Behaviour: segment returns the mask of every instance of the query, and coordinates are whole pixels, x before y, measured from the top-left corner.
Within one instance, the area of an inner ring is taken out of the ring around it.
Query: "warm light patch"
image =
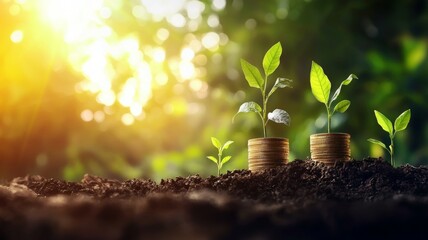
[[[181,52],[181,59],[184,61],[190,61],[194,58],[195,54],[192,49],[185,47],[187,48],[183,48]]]
[[[194,65],[190,62],[181,62],[179,66],[180,74],[181,78],[184,79],[189,79],[193,77],[194,77],[195,73],[195,69]]]
[[[164,61],[165,59],[166,54],[163,48],[159,47],[153,50],[153,58],[156,62],[160,63]]]
[[[24,34],[22,30],[15,30],[10,36],[10,40],[14,43],[18,43],[22,42],[23,38],[24,38]]]
[[[168,39],[169,35],[169,31],[167,29],[163,28],[162,28],[158,30],[156,34],[156,36],[160,41],[164,41]]]
[[[164,73],[161,73],[157,74],[157,75],[155,79],[156,83],[160,86],[163,86],[167,84],[168,82],[168,75]]]
[[[102,111],[96,111],[93,115],[93,119],[98,123],[100,123],[104,121],[105,117],[105,113]]]
[[[208,32],[202,39],[202,45],[206,48],[210,50],[214,50],[218,47],[220,40],[220,38],[218,34],[214,32]]]
[[[184,8],[186,1],[187,0],[155,0],[157,1],[151,0],[141,0],[142,5],[143,5],[148,13],[152,15],[155,20],[161,20],[166,17],[174,14],[180,11]]]
[[[212,3],[212,5],[213,9],[219,11],[224,9],[226,5],[226,0],[213,0]]]
[[[127,113],[123,115],[122,116],[121,120],[123,124],[128,126],[133,124],[135,121],[135,119],[131,114]]]
[[[93,112],[91,110],[87,109],[81,112],[81,119],[86,122],[89,122],[93,120]]]
[[[186,22],[186,18],[181,14],[178,13],[171,16],[167,17],[167,21],[172,25],[175,27],[180,28],[185,26],[187,21]]]
[[[9,13],[13,16],[17,16],[21,11],[21,9],[19,5],[13,4],[15,5],[12,5],[9,9]]]

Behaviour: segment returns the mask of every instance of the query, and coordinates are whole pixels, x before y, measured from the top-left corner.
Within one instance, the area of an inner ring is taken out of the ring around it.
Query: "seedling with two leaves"
[[[406,129],[411,117],[411,111],[412,110],[408,109],[398,116],[395,121],[393,126],[391,121],[384,115],[381,112],[374,110],[375,116],[379,125],[381,126],[383,130],[389,133],[390,140],[390,144],[388,149],[384,143],[378,140],[371,138],[367,140],[370,142],[376,144],[380,146],[390,153],[391,166],[392,164],[395,168],[396,164],[393,158],[394,152],[394,138],[397,132],[402,131]]]
[[[343,81],[342,82],[331,98],[330,99],[331,83],[327,76],[324,72],[321,66],[313,61],[312,63],[310,75],[310,81],[311,89],[313,94],[317,100],[325,105],[327,112],[327,129],[329,134],[331,130],[331,119],[335,112],[344,113],[349,107],[351,103],[349,100],[342,100],[332,108],[332,104],[338,97],[341,91],[342,86],[347,85],[351,83],[353,79],[359,79],[355,74],[350,74],[348,78]]]
[[[229,147],[233,142],[234,141],[228,141],[224,144],[221,144],[221,143],[217,138],[213,137],[211,137],[212,144],[217,148],[218,152],[218,158],[217,158],[213,156],[207,156],[207,158],[217,164],[217,173],[218,177],[220,175],[220,171],[224,164],[228,162],[231,158],[231,156],[228,156],[222,157],[223,153],[223,151],[228,149]]]
[[[278,67],[280,63],[280,58],[282,54],[282,47],[280,41],[271,47],[266,53],[263,59],[264,78],[260,73],[259,69],[245,60],[241,58],[241,66],[245,77],[250,87],[258,88],[261,92],[262,98],[262,106],[253,101],[243,103],[234,117],[235,118],[237,114],[244,112],[254,112],[258,114],[262,122],[263,132],[265,138],[267,136],[266,127],[269,120],[278,123],[282,123],[286,125],[290,125],[290,115],[284,110],[280,109],[276,109],[272,112],[267,113],[267,103],[272,94],[279,88],[291,87],[292,80],[284,78],[278,78],[269,92],[267,92],[268,84],[268,77],[272,75]]]

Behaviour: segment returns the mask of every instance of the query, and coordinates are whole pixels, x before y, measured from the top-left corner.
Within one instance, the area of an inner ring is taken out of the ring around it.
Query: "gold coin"
[[[261,171],[269,169],[279,167],[277,166],[273,167],[250,167],[249,170],[252,171]]]
[[[289,146],[289,143],[287,142],[275,142],[268,141],[264,142],[250,142],[249,141],[248,146]]]
[[[268,168],[273,168],[281,166],[284,166],[280,164],[278,165],[257,165],[259,166],[253,165],[249,165],[248,167],[249,169],[253,169]]]
[[[280,164],[285,163],[284,159],[278,159],[274,161],[270,160],[272,161],[260,160],[262,161],[249,161],[248,164],[253,165],[261,165],[265,164],[269,165],[270,164]]]
[[[278,150],[283,149],[289,149],[289,146],[287,145],[249,145],[248,148],[250,150],[269,150],[280,149]]]
[[[336,156],[351,155],[350,152],[332,152],[324,151],[322,152],[311,152],[311,156]]]
[[[288,139],[287,138],[271,137],[268,137],[264,138],[257,138],[249,139],[248,141],[249,143],[258,142],[288,142]]]
[[[288,153],[284,152],[260,152],[256,153],[249,153],[248,156],[250,158],[283,158],[288,156]]]
[[[283,159],[285,158],[281,159],[249,159],[248,162],[250,164],[275,164],[280,163],[287,162],[287,159]]]

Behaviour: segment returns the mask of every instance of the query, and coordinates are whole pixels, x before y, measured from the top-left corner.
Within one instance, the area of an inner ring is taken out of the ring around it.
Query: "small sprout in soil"
[[[342,85],[349,85],[353,79],[359,79],[355,74],[350,74],[348,78],[343,81],[330,99],[331,83],[320,65],[312,61],[310,76],[310,83],[313,94],[318,101],[325,104],[327,112],[328,133],[330,133],[331,119],[334,113],[337,112],[344,113],[349,107],[351,103],[349,100],[343,100],[336,104],[332,111],[332,104],[338,97],[341,91]]]
[[[231,156],[226,156],[222,158],[223,152],[225,150],[229,148],[229,146],[234,142],[232,141],[228,141],[224,144],[222,145],[218,139],[214,137],[211,137],[212,144],[217,148],[218,152],[218,158],[217,158],[213,156],[207,156],[207,158],[217,164],[217,175],[218,177],[220,175],[220,171],[223,165],[228,162],[231,158]]]
[[[262,123],[264,137],[267,137],[266,126],[269,120],[278,123],[282,123],[286,125],[290,125],[290,115],[284,110],[280,109],[276,109],[272,112],[267,113],[267,103],[272,94],[279,88],[291,87],[292,80],[278,77],[269,92],[267,92],[268,84],[268,77],[273,74],[280,64],[280,59],[282,52],[282,47],[280,41],[271,47],[266,53],[263,59],[264,78],[260,73],[259,69],[245,60],[241,58],[241,66],[246,79],[250,87],[258,88],[261,92],[262,98],[262,106],[255,102],[246,102],[242,104],[233,119],[240,113],[245,112],[254,112],[258,114],[261,119]]]
[[[380,146],[389,152],[391,161],[391,165],[395,167],[396,165],[394,159],[393,161],[394,149],[394,138],[397,132],[402,131],[406,129],[411,117],[411,111],[412,110],[408,109],[398,116],[395,121],[393,126],[391,121],[384,115],[381,112],[374,110],[375,116],[379,125],[381,126],[383,130],[389,133],[390,140],[390,144],[388,149],[385,144],[378,140],[371,138],[367,140],[370,142],[376,144]]]

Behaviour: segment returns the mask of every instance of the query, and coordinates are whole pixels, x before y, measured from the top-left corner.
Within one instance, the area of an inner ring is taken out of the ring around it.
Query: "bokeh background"
[[[412,108],[412,117],[408,130],[397,135],[397,161],[401,164],[428,164],[428,106],[426,102],[428,95],[428,2],[421,0],[349,0],[274,0],[268,1],[246,0],[90,0],[0,0],[0,179],[32,174],[78,181],[85,173],[122,179],[144,177],[156,179],[194,174],[205,176],[216,174],[216,166],[204,156],[216,154],[210,140],[211,136],[235,142],[226,153],[234,156],[222,171],[247,168],[247,139],[263,136],[259,118],[254,114],[240,114],[234,123],[230,121],[241,103],[252,100],[261,101],[258,90],[248,86],[241,71],[239,59],[243,58],[260,68],[265,50],[280,40],[284,49],[280,66],[271,79],[272,84],[277,77],[286,77],[294,80],[293,89],[279,89],[269,104],[269,109],[282,108],[290,113],[292,120],[290,128],[272,123],[268,124],[268,135],[289,137],[291,144],[292,159],[306,159],[309,155],[309,134],[326,131],[326,118],[324,106],[316,101],[310,92],[309,73],[312,59],[320,64],[333,83],[333,89],[352,72],[360,78],[343,89],[341,100],[345,97],[353,102],[347,114],[336,114],[333,120],[333,131],[351,133],[353,158],[360,159],[368,156],[381,157],[384,153],[379,147],[369,144],[366,139],[372,137],[388,142],[388,136],[376,123],[373,110],[377,109],[393,119],[407,108]]]

